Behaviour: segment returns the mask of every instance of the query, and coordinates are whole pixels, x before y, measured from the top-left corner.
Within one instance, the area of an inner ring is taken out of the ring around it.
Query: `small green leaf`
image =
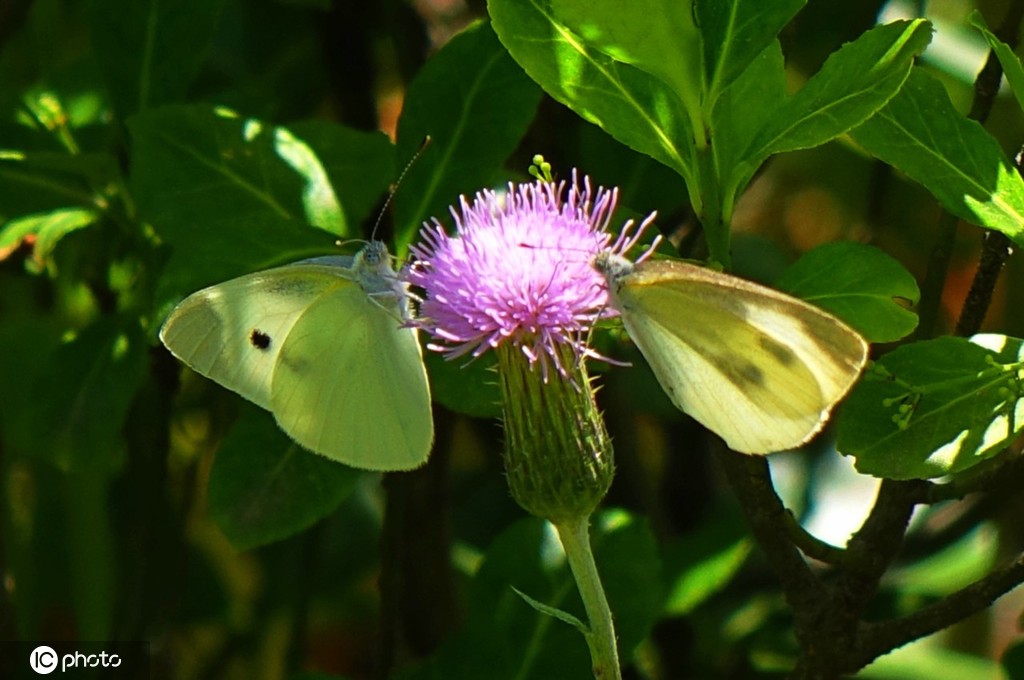
[[[800,90],[773,113],[745,154],[747,169],[735,185],[741,188],[764,160],[774,154],[819,146],[860,124],[877,112],[897,93],[909,74],[915,57],[925,49],[931,39],[931,24],[923,20],[895,22],[873,28],[832,54],[820,70]]]
[[[1003,74],[1021,110],[1024,111],[1024,66],[1011,47],[996,37],[989,29],[980,11],[976,9],[968,17],[968,22],[980,31],[996,55],[1003,70]]]
[[[1024,427],[1024,341],[999,335],[977,335],[970,339],[944,337],[905,345],[882,357],[853,390],[840,411],[837,447],[842,453],[853,456],[859,472],[892,479],[931,478],[961,472],[1000,452]]]
[[[159,2],[140,2],[136,0],[105,0],[90,3],[92,45],[116,109],[122,118],[141,110],[181,99],[202,65],[217,28],[224,0],[163,0]]]
[[[210,473],[209,490],[210,513],[235,547],[242,550],[280,540],[305,529],[330,513],[349,496],[364,473],[304,450],[289,440],[275,425],[270,415],[254,406],[244,403],[239,420],[235,423],[218,452]]]
[[[900,170],[929,190],[946,209],[960,218],[1003,233],[1019,245],[1024,245],[1024,183],[993,137],[977,123],[964,117],[955,110],[944,87],[936,79],[915,68],[901,90],[881,111],[851,133],[853,139],[869,153]]]
[[[877,248],[852,242],[837,242],[823,245],[808,252],[784,272],[774,284],[780,289],[811,302],[834,314],[857,330],[871,342],[893,342],[908,335],[917,325],[917,315],[906,307],[916,305],[919,300],[919,290],[915,279],[898,261]]]
[[[516,61],[550,96],[569,107],[585,119],[598,125],[622,143],[663,163],[689,181],[694,178],[693,133],[678,95],[660,80],[630,65],[620,63],[588,44],[554,16],[547,0],[489,0],[488,7],[496,33]],[[691,187],[691,195],[700,195]]]
[[[523,72],[498,41],[490,25],[479,23],[456,36],[430,59],[411,84],[406,96],[398,129],[397,155],[403,161],[411,158],[428,134],[432,141],[419,160],[408,170],[394,199],[396,241],[401,252],[415,237],[423,222],[431,217],[448,218],[447,206],[456,202],[459,196],[480,190],[480,178],[494,174],[519,143],[536,111],[542,92]]]
[[[575,616],[569,613],[554,607],[549,606],[531,597],[515,587],[511,586],[512,590],[524,600],[529,605],[542,614],[552,617],[574,627],[585,635],[589,634],[589,629],[585,623]]]
[[[716,104],[719,93],[731,85],[770,44],[807,0],[776,0],[770,3],[759,0],[695,0],[694,9],[699,29],[704,58],[705,97],[703,106],[710,108]]]

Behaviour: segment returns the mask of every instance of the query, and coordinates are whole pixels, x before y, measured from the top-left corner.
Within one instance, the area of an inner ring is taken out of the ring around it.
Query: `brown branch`
[[[939,601],[906,616],[888,621],[865,625],[862,630],[860,647],[863,654],[860,667],[896,648],[950,626],[988,607],[997,599],[1024,582],[1024,555],[1020,555],[1012,562]]]
[[[826,597],[825,590],[790,538],[786,528],[788,513],[773,486],[766,458],[736,453],[723,448],[718,457],[735,495],[739,500],[754,537],[767,556],[769,563],[780,580],[785,597],[797,620],[797,633],[813,627]]]

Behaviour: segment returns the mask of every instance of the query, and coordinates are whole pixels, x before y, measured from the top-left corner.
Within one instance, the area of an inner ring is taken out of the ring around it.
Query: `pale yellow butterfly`
[[[612,307],[619,312],[626,330],[652,368],[662,388],[677,407],[723,438],[730,449],[747,454],[764,454],[801,446],[822,429],[834,405],[851,389],[867,360],[868,345],[858,333],[830,314],[802,300],[734,276],[677,260],[633,262],[607,251],[595,257],[594,266],[605,277]]]
[[[407,290],[392,267],[385,245],[373,240],[354,257],[316,258],[239,277],[192,294],[173,310],[160,331],[160,339],[173,354],[196,371],[273,413],[278,425],[300,445],[335,460],[359,468],[384,471],[413,469],[427,461],[433,437],[429,387],[416,330],[403,324],[409,319]]]

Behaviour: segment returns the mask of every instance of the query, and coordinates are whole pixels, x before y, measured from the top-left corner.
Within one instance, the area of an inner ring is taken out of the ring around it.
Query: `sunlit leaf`
[[[915,69],[898,95],[871,119],[851,132],[853,139],[871,154],[902,171],[929,190],[947,210],[968,221],[1003,233],[1018,244],[1024,244],[1024,182],[993,137],[977,123],[964,117],[954,109],[944,88],[939,82],[919,69]]]
[[[917,315],[909,310],[919,299],[919,290],[915,279],[898,261],[877,248],[851,242],[837,242],[820,246],[808,252],[782,274],[775,284],[778,288],[811,302],[834,314],[857,330],[871,342],[892,342],[908,335],[917,326]]]
[[[660,80],[632,66],[618,62],[599,50],[588,46],[582,39],[556,18],[546,0],[490,0],[488,7],[496,33],[517,62],[550,96],[569,107],[586,120],[597,124],[621,142],[642,153],[650,155],[689,180],[693,179],[693,132],[684,114],[683,103],[673,91]]]
[[[999,335],[985,334],[970,338],[945,337],[904,345],[881,358],[852,391],[840,412],[837,447],[842,453],[853,456],[858,470],[866,474],[895,479],[932,478],[966,470],[1001,451],[1024,427],[1024,341]]]

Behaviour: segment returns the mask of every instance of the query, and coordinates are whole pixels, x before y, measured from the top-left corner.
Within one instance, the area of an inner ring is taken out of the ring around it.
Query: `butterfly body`
[[[813,437],[823,426],[833,405],[852,387],[867,359],[867,343],[854,331],[824,310],[775,290],[730,275],[681,261],[663,260],[634,263],[608,252],[595,257],[594,266],[606,279],[612,306],[620,313],[624,325],[674,404],[723,438],[731,449],[744,453],[761,454],[797,447]]]
[[[409,317],[406,289],[391,267],[385,246],[373,241],[354,257],[317,258],[239,277],[194,293],[172,310],[159,335],[170,351],[197,372],[272,412],[279,426],[303,447],[352,466],[375,470],[402,470],[417,467],[427,459],[433,436],[429,390],[416,330],[402,325]]]

